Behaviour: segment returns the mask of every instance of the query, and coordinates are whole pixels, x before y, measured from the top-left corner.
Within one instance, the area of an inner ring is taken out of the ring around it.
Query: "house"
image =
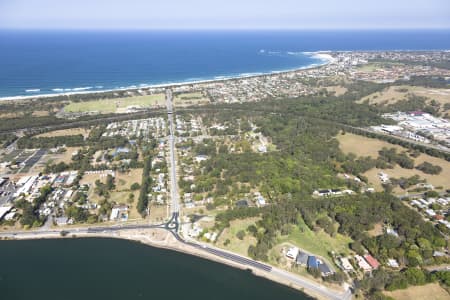
[[[343,192],[339,189],[331,189],[331,194],[334,195],[341,195]]]
[[[299,249],[296,247],[293,247],[289,248],[286,254],[286,256],[292,259],[296,259],[298,254],[299,254]]]
[[[116,148],[113,154],[113,157],[115,157],[120,154],[123,153],[129,153],[130,151],[130,149],[126,147],[119,147],[117,148]]]
[[[57,217],[59,218],[55,218],[55,221],[58,226],[64,226],[68,224],[68,220],[70,220],[66,217]]]
[[[4,185],[8,180],[10,178],[4,177],[2,178],[0,178],[0,187]]]
[[[206,155],[198,155],[195,157],[195,161],[198,163],[199,163],[208,159],[208,156]]]
[[[445,217],[442,215],[435,215],[434,218],[436,220],[444,220]]]
[[[316,257],[314,256],[308,256],[307,266],[308,268],[312,268],[317,269],[318,267],[318,262]]]
[[[368,263],[362,256],[356,255],[355,254],[355,258],[357,262],[359,267],[364,271],[366,272],[370,272],[372,269],[372,268]]]
[[[315,190],[313,194],[313,195],[320,196],[322,197],[331,195],[331,190],[327,189],[323,189],[321,190]]]
[[[373,193],[375,192],[375,189],[371,187],[370,187],[366,189],[366,192]]]
[[[212,242],[214,242],[215,241],[217,237],[217,233],[215,232],[212,233],[208,232],[204,234],[204,237],[208,240]]]
[[[448,205],[448,200],[444,198],[439,198],[437,201],[438,203],[445,206],[446,205]]]
[[[110,220],[117,220],[126,221],[128,218],[128,206],[124,205],[117,205],[112,208],[112,209],[110,217]]]
[[[10,212],[10,211],[12,208],[12,206],[3,206],[1,207],[0,208],[0,221],[3,217],[3,216]]]
[[[443,257],[447,255],[443,252],[439,251],[434,251],[433,253],[433,257]]]
[[[369,264],[373,269],[377,269],[378,268],[380,264],[379,263],[375,258],[368,254],[363,256],[365,257],[364,258]]]
[[[299,265],[303,266],[307,266],[308,256],[309,255],[305,253],[300,251],[297,256],[296,259],[296,264]]]
[[[426,209],[428,210],[425,210],[426,214],[431,217],[433,217],[437,214],[433,211],[435,210],[430,209]]]
[[[386,229],[386,234],[394,236],[398,238],[399,236],[397,232],[393,229],[389,227]]]
[[[398,264],[397,260],[393,259],[388,259],[388,263],[387,261],[388,266],[392,267],[393,268],[399,268],[399,264]]]
[[[238,207],[248,207],[249,205],[248,206],[248,201],[245,199],[243,199],[238,201],[234,204]]]
[[[258,207],[261,207],[266,205],[266,202],[264,197],[260,195],[256,197],[256,203]]]
[[[354,271],[354,269],[352,265],[350,263],[348,259],[349,258],[342,258],[340,259],[341,261],[342,267],[344,270],[345,271]]]
[[[325,277],[333,274],[333,272],[329,267],[327,264],[322,263],[318,265],[319,270],[321,273],[321,275]]]
[[[382,172],[378,173],[378,175],[380,180],[383,184],[385,183],[389,183],[390,181],[389,177],[386,173]]]
[[[267,147],[265,145],[261,145],[258,147],[258,151],[261,153],[266,153],[267,151]]]
[[[14,211],[12,211],[10,212],[5,215],[4,216],[4,220],[9,221],[13,220],[16,215],[16,212]]]
[[[341,192],[344,194],[351,195],[355,193],[353,190],[346,189]]]

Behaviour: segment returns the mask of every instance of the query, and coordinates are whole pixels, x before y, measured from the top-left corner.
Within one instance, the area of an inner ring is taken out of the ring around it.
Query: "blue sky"
[[[0,28],[41,29],[268,29],[326,29],[421,28],[450,28],[450,0],[308,0],[157,0],[4,0],[0,0]]]

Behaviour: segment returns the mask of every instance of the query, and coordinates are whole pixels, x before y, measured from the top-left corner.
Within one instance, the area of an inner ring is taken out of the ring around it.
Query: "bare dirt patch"
[[[373,229],[367,232],[371,237],[375,237],[383,234],[383,227],[382,223],[378,223],[376,224],[375,224]]]

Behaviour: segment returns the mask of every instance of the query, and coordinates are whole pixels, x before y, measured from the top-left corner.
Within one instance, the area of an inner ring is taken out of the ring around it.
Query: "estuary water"
[[[25,241],[0,241],[0,299],[11,300],[47,300],[51,299],[72,300],[95,300],[99,299],[120,300],[146,299],[187,300],[239,300],[312,299],[300,292],[256,276],[247,271],[237,269],[211,261],[173,251],[160,249],[125,240],[96,238],[80,239],[33,240]]]

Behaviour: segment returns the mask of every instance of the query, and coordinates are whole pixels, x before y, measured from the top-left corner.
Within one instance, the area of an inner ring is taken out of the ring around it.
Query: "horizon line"
[[[313,27],[309,28],[295,27],[288,28],[274,27],[258,27],[236,28],[230,27],[206,28],[194,27],[190,28],[182,27],[160,27],[146,28],[142,27],[132,28],[112,28],[94,27],[90,28],[86,27],[71,27],[63,28],[41,27],[32,28],[30,27],[0,27],[0,31],[117,31],[192,31],[326,31],[330,32],[337,31],[412,31],[416,30],[431,31],[443,31],[450,30],[450,26],[448,27],[365,27],[361,28],[349,27]]]

